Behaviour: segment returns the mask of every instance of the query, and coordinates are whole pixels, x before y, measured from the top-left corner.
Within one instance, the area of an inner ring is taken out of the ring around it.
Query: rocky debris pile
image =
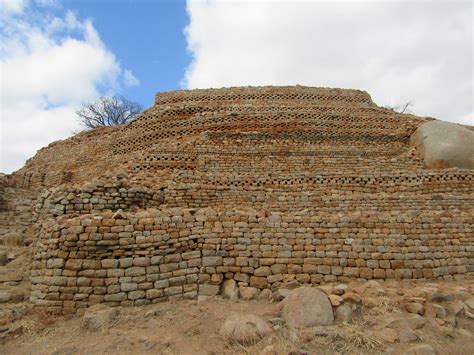
[[[420,354],[469,353],[474,334],[474,284],[472,280],[443,282],[407,282],[401,281],[379,282],[373,280],[368,282],[358,281],[311,287],[301,287],[273,290],[272,301],[255,299],[250,301],[235,298],[236,285],[229,281],[222,287],[229,291],[230,298],[218,296],[177,302],[162,302],[141,307],[113,307],[103,304],[95,305],[86,309],[82,317],[70,316],[66,320],[32,308],[25,308],[26,303],[6,304],[0,311],[0,338],[3,344],[20,344],[29,342],[35,332],[31,319],[40,324],[40,336],[48,337],[50,332],[66,327],[64,331],[74,339],[87,339],[96,334],[122,346],[130,346],[134,342],[138,348],[132,346],[131,350],[156,351],[158,346],[172,353],[182,353],[184,349],[233,353],[243,352],[280,355],[310,353],[353,353]],[[76,342],[68,345],[82,351],[92,350]],[[120,339],[127,332],[127,344]],[[139,337],[129,337],[133,330]],[[180,348],[176,344],[190,342]],[[66,348],[64,343],[57,347]]]
[[[365,344],[381,349],[385,346],[387,353],[399,353],[395,349],[402,349],[404,354],[436,354],[437,338],[449,338],[464,337],[474,340],[474,286],[472,282],[464,286],[458,284],[453,288],[437,283],[409,284],[405,283],[368,281],[364,283],[339,284],[297,288],[293,290],[285,289],[276,290],[272,297],[279,302],[276,308],[281,318],[274,318],[269,320],[275,333],[285,329],[295,336],[303,343],[308,343],[317,338],[336,339],[344,339],[351,336],[351,332],[357,332]],[[235,285],[230,282],[225,285],[226,294],[235,295]],[[265,337],[254,330],[253,342],[259,341]],[[262,353],[279,354],[279,352],[271,352],[267,346]],[[234,318],[230,318],[223,329],[228,329]],[[422,343],[427,340],[434,341],[430,344]],[[275,337],[274,333],[267,332],[270,337]],[[239,341],[229,336],[224,338]]]

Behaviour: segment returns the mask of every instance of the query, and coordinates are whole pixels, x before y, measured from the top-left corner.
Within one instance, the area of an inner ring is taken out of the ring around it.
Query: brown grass
[[[374,336],[363,323],[355,324],[341,324],[336,328],[327,328],[322,333],[315,330],[292,330],[285,327],[275,332],[270,336],[264,339],[259,343],[255,345],[244,345],[236,343],[229,344],[229,352],[233,354],[261,354],[264,349],[271,346],[274,354],[293,354],[305,353],[332,354],[336,352],[343,354],[362,354],[379,353],[382,349],[383,343]]]
[[[43,326],[47,327],[52,325],[56,322],[58,318],[45,310],[41,309],[34,309],[33,312],[38,323]]]
[[[366,312],[370,315],[379,316],[379,315],[392,314],[401,313],[401,311],[398,305],[398,303],[394,302],[393,301],[393,300],[386,296],[382,297],[380,297],[382,303],[378,306],[370,309]]]

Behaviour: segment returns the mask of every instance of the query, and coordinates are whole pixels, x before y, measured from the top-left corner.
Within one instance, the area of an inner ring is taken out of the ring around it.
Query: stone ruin
[[[460,280],[474,276],[474,165],[469,145],[474,142],[473,128],[447,124],[465,139],[429,136],[431,146],[424,143],[432,125],[441,121],[402,114],[375,105],[364,91],[295,86],[291,87],[246,87],[157,93],[154,105],[126,126],[97,128],[51,144],[42,149],[17,172],[0,177],[0,241],[17,236],[31,250],[26,281],[31,284],[29,298],[34,305],[56,312],[75,313],[97,303],[126,306],[148,304],[164,300],[189,299],[219,294],[226,283],[237,287],[240,298],[251,299],[266,289],[275,289],[287,285],[345,282],[351,279],[427,279]],[[443,140],[453,143],[447,155],[431,147],[444,144]]]

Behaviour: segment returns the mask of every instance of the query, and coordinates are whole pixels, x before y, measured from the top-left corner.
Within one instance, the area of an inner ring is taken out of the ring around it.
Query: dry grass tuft
[[[347,327],[346,329],[342,329],[328,336],[335,345],[336,350],[340,351],[344,353],[353,353],[359,351],[365,352],[374,351],[378,349],[382,346],[382,342],[381,342],[376,338],[370,332],[366,330],[353,327]]]
[[[392,300],[388,297],[384,296],[386,297],[381,297],[381,304],[377,307],[372,308],[366,312],[370,315],[374,315],[375,316],[379,315],[392,314],[401,313],[401,311],[397,303]]]
[[[347,324],[336,327],[327,328],[323,331],[314,331],[313,335],[310,330],[292,330],[284,328],[267,337],[257,344],[251,345],[232,344],[229,349],[231,353],[250,354],[260,354],[267,347],[271,345],[272,350],[277,354],[304,353],[332,354],[336,353],[345,354],[367,354],[381,352],[383,344],[362,324]]]
[[[369,331],[366,324],[362,323],[351,323],[349,324],[340,324],[335,328],[333,328],[323,335],[316,336],[312,342],[321,345],[323,345],[332,350],[332,352],[339,352],[343,354],[365,354],[380,351],[383,343]]]
[[[33,311],[38,323],[45,327],[53,325],[57,320],[57,317],[43,309],[39,309]]]

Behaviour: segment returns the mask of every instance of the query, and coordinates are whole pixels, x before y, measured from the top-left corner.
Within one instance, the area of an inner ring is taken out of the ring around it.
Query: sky
[[[181,89],[251,85],[299,85],[362,89],[368,91],[379,106],[396,106],[412,101],[411,112],[421,116],[429,116],[453,122],[474,125],[473,94],[473,1],[392,1],[388,0],[331,2],[314,1],[178,0],[0,0],[0,172],[9,173],[18,169],[41,148],[59,139],[65,139],[80,129],[75,111],[84,104],[105,95],[121,95],[146,107],[152,105],[155,92]]]

